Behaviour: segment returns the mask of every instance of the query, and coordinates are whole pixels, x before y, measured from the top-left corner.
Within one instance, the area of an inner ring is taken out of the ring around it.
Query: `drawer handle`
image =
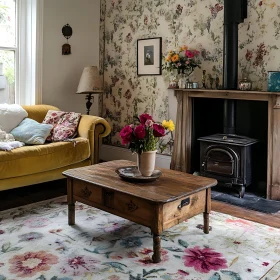
[[[180,210],[185,206],[189,205],[190,203],[190,198],[189,197],[185,199],[181,201],[182,202],[178,205],[178,209]]]
[[[87,188],[87,186],[83,189],[82,190],[83,195],[86,199],[87,198],[93,193]]]

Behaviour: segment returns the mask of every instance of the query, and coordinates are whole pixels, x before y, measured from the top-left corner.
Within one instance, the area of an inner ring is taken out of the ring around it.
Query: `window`
[[[15,103],[15,67],[17,52],[16,27],[16,0],[0,0],[0,103]]]
[[[42,73],[41,69],[42,59],[42,32],[43,28],[42,24],[43,4],[43,0],[0,0],[0,103],[15,103],[23,105],[37,104],[41,102],[41,87]]]

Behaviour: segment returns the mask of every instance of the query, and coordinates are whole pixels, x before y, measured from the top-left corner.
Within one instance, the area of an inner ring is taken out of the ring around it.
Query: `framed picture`
[[[161,75],[162,73],[162,37],[157,37],[155,38],[138,39],[137,41],[137,75]]]

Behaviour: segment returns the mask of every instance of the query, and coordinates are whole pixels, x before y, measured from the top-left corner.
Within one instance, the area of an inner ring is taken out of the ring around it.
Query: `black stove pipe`
[[[238,24],[244,21],[247,16],[247,0],[224,0],[224,38],[223,61],[223,89],[227,89],[232,90],[237,89],[238,79]],[[224,134],[235,134],[235,100],[224,100]]]

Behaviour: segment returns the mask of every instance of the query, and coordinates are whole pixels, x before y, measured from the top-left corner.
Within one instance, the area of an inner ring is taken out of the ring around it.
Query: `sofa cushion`
[[[34,120],[29,118],[25,118],[19,125],[10,132],[14,137],[17,141],[20,141],[26,144],[33,145],[41,145],[45,143],[45,141],[53,127],[52,125],[48,124],[41,124]]]
[[[0,128],[4,131],[8,133],[14,128],[19,125],[19,124],[22,120],[28,116],[28,114],[20,105],[14,104],[0,104]]]
[[[53,125],[53,129],[51,132],[50,136],[48,136],[47,141],[53,142],[57,141],[61,141],[73,138],[76,136],[77,132],[77,128],[81,117],[81,113],[69,112],[50,110],[49,110],[45,117],[43,121],[44,124],[49,124]]]
[[[82,138],[75,138],[75,142],[56,142],[43,145],[25,146],[8,152],[2,151],[0,153],[0,178],[2,179],[21,176],[52,170],[72,164],[77,163],[89,158],[90,154],[89,142],[88,139]]]

